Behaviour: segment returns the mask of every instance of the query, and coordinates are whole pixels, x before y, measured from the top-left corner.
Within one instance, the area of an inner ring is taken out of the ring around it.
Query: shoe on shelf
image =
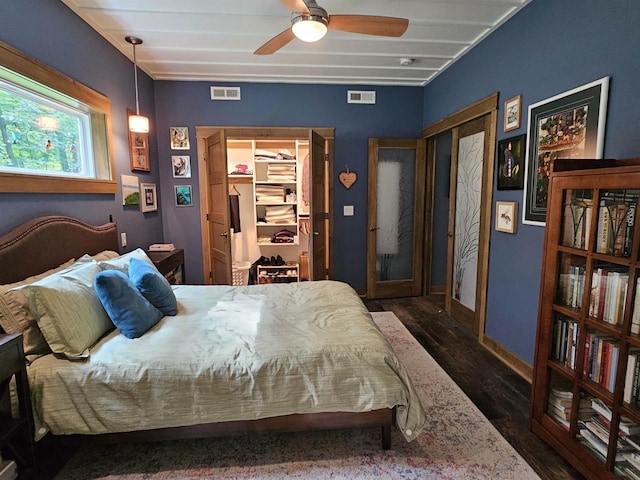
[[[278,255],[276,259],[277,265],[281,266],[286,264],[284,263],[286,263],[280,255]]]

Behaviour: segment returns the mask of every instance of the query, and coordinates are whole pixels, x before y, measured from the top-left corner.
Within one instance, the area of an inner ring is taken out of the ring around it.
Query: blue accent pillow
[[[162,318],[163,314],[148,301],[142,295],[130,281],[126,274],[118,270],[107,270],[96,274],[94,281],[94,287],[101,302],[111,320],[124,336],[131,339],[139,337],[152,327]]]
[[[154,267],[146,262],[135,258],[132,258],[129,264],[128,271],[130,279],[133,284],[145,298],[165,315],[176,315],[178,310],[176,297],[167,279]]]

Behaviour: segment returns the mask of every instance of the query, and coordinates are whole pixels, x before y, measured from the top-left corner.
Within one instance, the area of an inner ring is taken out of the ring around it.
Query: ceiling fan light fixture
[[[296,37],[305,42],[316,42],[325,36],[328,30],[326,18],[318,15],[302,14],[292,18],[292,30]]]

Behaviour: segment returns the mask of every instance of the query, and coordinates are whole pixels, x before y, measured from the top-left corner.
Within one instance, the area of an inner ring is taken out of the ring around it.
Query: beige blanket
[[[38,439],[49,430],[55,434],[99,434],[237,420],[248,420],[296,413],[357,412],[397,406],[397,424],[407,440],[412,440],[426,425],[425,413],[404,369],[353,289],[341,282],[324,281],[239,287],[223,286],[175,286],[180,311],[176,317],[166,317],[139,339],[129,340],[115,330],[99,341],[91,350],[91,357],[86,362],[75,362],[48,355],[37,360],[28,368]]]

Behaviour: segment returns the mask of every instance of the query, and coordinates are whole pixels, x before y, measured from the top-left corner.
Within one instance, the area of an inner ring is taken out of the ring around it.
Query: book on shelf
[[[631,326],[631,333],[640,334],[640,275],[636,282],[636,287],[634,303],[632,315]]]
[[[616,338],[603,334],[589,331],[586,335],[585,340],[585,361],[583,367],[583,374],[591,380],[600,384],[612,392],[615,385],[615,374],[617,370],[617,364],[619,360],[619,342]]]
[[[571,200],[565,204],[563,235],[563,244],[571,247],[583,249],[588,248],[588,235],[591,222],[592,198],[573,198],[571,190],[567,190],[567,195]]]
[[[627,270],[621,267],[609,266],[605,268],[599,267],[593,270],[592,277],[591,294],[589,308],[589,314],[590,316],[614,325],[618,325],[622,323],[624,312],[626,295],[628,287],[628,274]]]
[[[633,228],[635,220],[635,212],[637,207],[638,195],[627,191],[608,191],[603,194],[600,200],[598,211],[598,219],[596,245],[596,252],[618,256],[630,256],[633,239]]]
[[[632,421],[627,417],[621,416],[619,424],[619,430],[622,435],[635,435],[640,434],[640,426]],[[594,397],[592,400],[592,408],[596,413],[601,415],[607,422],[611,422],[612,414],[611,409],[601,400]]]
[[[584,441],[583,444],[588,447],[590,447],[591,451],[595,452],[597,457],[604,462],[606,460],[608,444],[604,442],[595,434],[587,428],[582,428],[580,431],[580,435]],[[620,461],[624,461],[624,454],[625,452],[618,450],[615,458],[616,462]]]
[[[552,359],[563,364],[568,368],[575,369],[577,358],[577,349],[579,338],[579,322],[563,315],[559,315],[554,321]]]
[[[175,250],[175,247],[173,243],[163,243],[161,244],[151,244],[149,247],[149,251],[153,251],[168,252]]]
[[[624,461],[616,465],[616,468],[620,473],[622,475],[633,480],[640,480],[640,455],[637,455],[631,452],[623,453]]]

